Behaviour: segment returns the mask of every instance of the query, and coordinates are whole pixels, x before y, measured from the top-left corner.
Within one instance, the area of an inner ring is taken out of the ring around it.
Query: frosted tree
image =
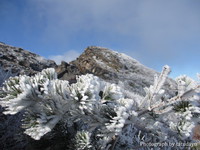
[[[32,77],[25,76],[11,77],[4,83],[3,92],[1,95],[0,105],[5,108],[4,114],[15,114],[19,112],[24,111],[23,127],[25,128],[25,133],[34,139],[39,140],[45,135],[53,130],[59,122],[64,128],[70,128],[75,123],[79,123],[79,128],[74,136],[74,149],[80,150],[85,149],[108,149],[121,149],[122,147],[128,149],[134,148],[143,149],[149,149],[153,147],[155,149],[172,149],[175,147],[169,147],[168,143],[176,143],[180,142],[187,143],[193,143],[198,142],[193,137],[193,128],[200,123],[199,117],[200,113],[199,102],[200,85],[193,80],[185,76],[181,76],[176,79],[178,92],[176,96],[169,99],[165,96],[165,92],[162,88],[170,71],[169,66],[164,66],[163,70],[159,76],[155,74],[154,84],[145,88],[146,96],[140,96],[135,93],[132,94],[131,98],[125,95],[120,87],[115,84],[108,83],[95,76],[88,74],[79,76],[76,83],[69,84],[68,81],[58,80],[54,68],[46,69]],[[148,144],[156,142],[165,143],[167,145],[156,145],[158,146]],[[183,146],[177,146],[176,149],[183,149]]]

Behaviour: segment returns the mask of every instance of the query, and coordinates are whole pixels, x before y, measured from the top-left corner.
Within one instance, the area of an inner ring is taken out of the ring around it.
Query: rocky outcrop
[[[6,71],[10,71],[11,73],[16,75],[21,74],[32,75],[46,68],[53,67],[57,66],[55,62],[51,60],[47,60],[42,57],[38,55],[22,49],[23,48],[19,48],[7,45],[3,43],[0,43],[0,65],[2,70]]]
[[[67,63],[68,62],[62,61],[60,65],[56,66],[55,69],[58,75],[58,78],[62,80],[67,80],[71,83],[77,82],[76,81],[76,76],[79,75],[83,74],[75,65]]]
[[[106,81],[118,84],[124,88],[124,90],[128,90],[130,93],[135,92],[139,94],[144,95],[144,87],[149,87],[152,83],[153,85],[154,75],[159,73],[143,65],[136,60],[124,54],[113,51],[106,48],[105,48],[93,46],[86,48],[83,54],[81,55],[75,60],[69,63],[77,67],[80,72],[84,74],[89,73],[91,73],[101,78]],[[169,89],[167,91],[170,95],[174,95],[174,90],[169,90],[174,88],[175,87],[175,83],[172,79],[168,79],[166,83],[165,84],[165,89]]]

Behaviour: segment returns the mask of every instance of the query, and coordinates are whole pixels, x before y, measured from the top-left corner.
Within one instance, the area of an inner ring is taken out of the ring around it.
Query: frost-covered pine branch
[[[89,132],[85,131],[78,131],[75,137],[75,148],[78,150],[88,150],[92,148],[91,144],[90,137],[91,136]]]
[[[24,76],[12,77],[5,81],[3,88],[3,92],[0,101],[0,105],[6,108],[4,114],[15,114],[19,112],[24,111],[23,127],[26,129],[24,133],[39,141],[45,135],[54,129],[58,123],[68,128],[72,126],[76,123],[82,122],[79,129],[74,137],[76,149],[120,149],[120,147],[125,145],[128,148],[134,148],[141,147],[141,142],[143,144],[156,141],[163,142],[196,142],[193,138],[193,128],[200,123],[199,116],[200,116],[199,97],[200,88],[198,83],[191,79],[185,76],[177,77],[178,95],[170,99],[163,99],[164,93],[165,92],[162,88],[170,71],[169,66],[164,66],[163,70],[159,76],[155,74],[154,84],[148,88],[145,88],[146,96],[141,96],[136,93],[132,93],[130,98],[126,97],[122,90],[118,85],[105,82],[97,77],[89,74],[77,76],[77,83],[70,84],[66,81],[57,79],[57,75],[54,69],[46,69],[32,77]],[[151,148],[146,145],[145,148]],[[181,150],[181,147],[176,148]]]
[[[155,74],[154,79],[154,84],[152,85],[148,88],[147,87],[145,88],[144,89],[146,93],[146,95],[139,107],[148,108],[146,109],[152,110],[152,109],[156,102],[157,104],[160,103],[161,103],[161,98],[163,95],[165,91],[162,88],[161,90],[162,86],[163,86],[168,74],[170,73],[170,69],[168,65],[164,66],[162,71],[159,77],[157,74]]]

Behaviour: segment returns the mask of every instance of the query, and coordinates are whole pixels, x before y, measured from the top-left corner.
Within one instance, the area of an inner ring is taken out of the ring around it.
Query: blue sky
[[[200,74],[200,63],[199,59],[200,55],[200,0],[0,0],[0,41],[17,47],[21,47],[44,57],[59,60],[65,58],[66,61],[70,61],[82,53],[87,46],[99,46],[109,48],[116,51],[124,53],[136,59],[145,65],[159,71],[161,71],[163,65],[168,64],[172,69],[171,77],[185,74],[195,78],[198,71]]]

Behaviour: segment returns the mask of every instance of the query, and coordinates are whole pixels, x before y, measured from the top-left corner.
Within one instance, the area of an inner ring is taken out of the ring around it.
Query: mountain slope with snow
[[[2,70],[6,71],[10,70],[12,74],[23,74],[32,75],[46,68],[53,67],[57,66],[56,65],[55,62],[51,60],[47,60],[40,56],[36,54],[30,52],[21,48],[16,47],[8,45],[5,44],[0,42],[0,65]]]
[[[118,84],[130,92],[134,92],[139,94],[144,95],[144,87],[148,87],[152,84],[153,84],[154,79],[154,75],[159,73],[154,70],[147,67],[141,64],[141,63],[134,59],[124,54],[113,51],[105,48],[92,46],[85,49],[84,53],[79,56],[75,61],[70,62],[70,64],[72,64],[76,66],[82,73],[91,73],[109,82]],[[175,86],[175,82],[171,79],[168,79],[164,86],[170,94],[174,93],[173,87]]]

